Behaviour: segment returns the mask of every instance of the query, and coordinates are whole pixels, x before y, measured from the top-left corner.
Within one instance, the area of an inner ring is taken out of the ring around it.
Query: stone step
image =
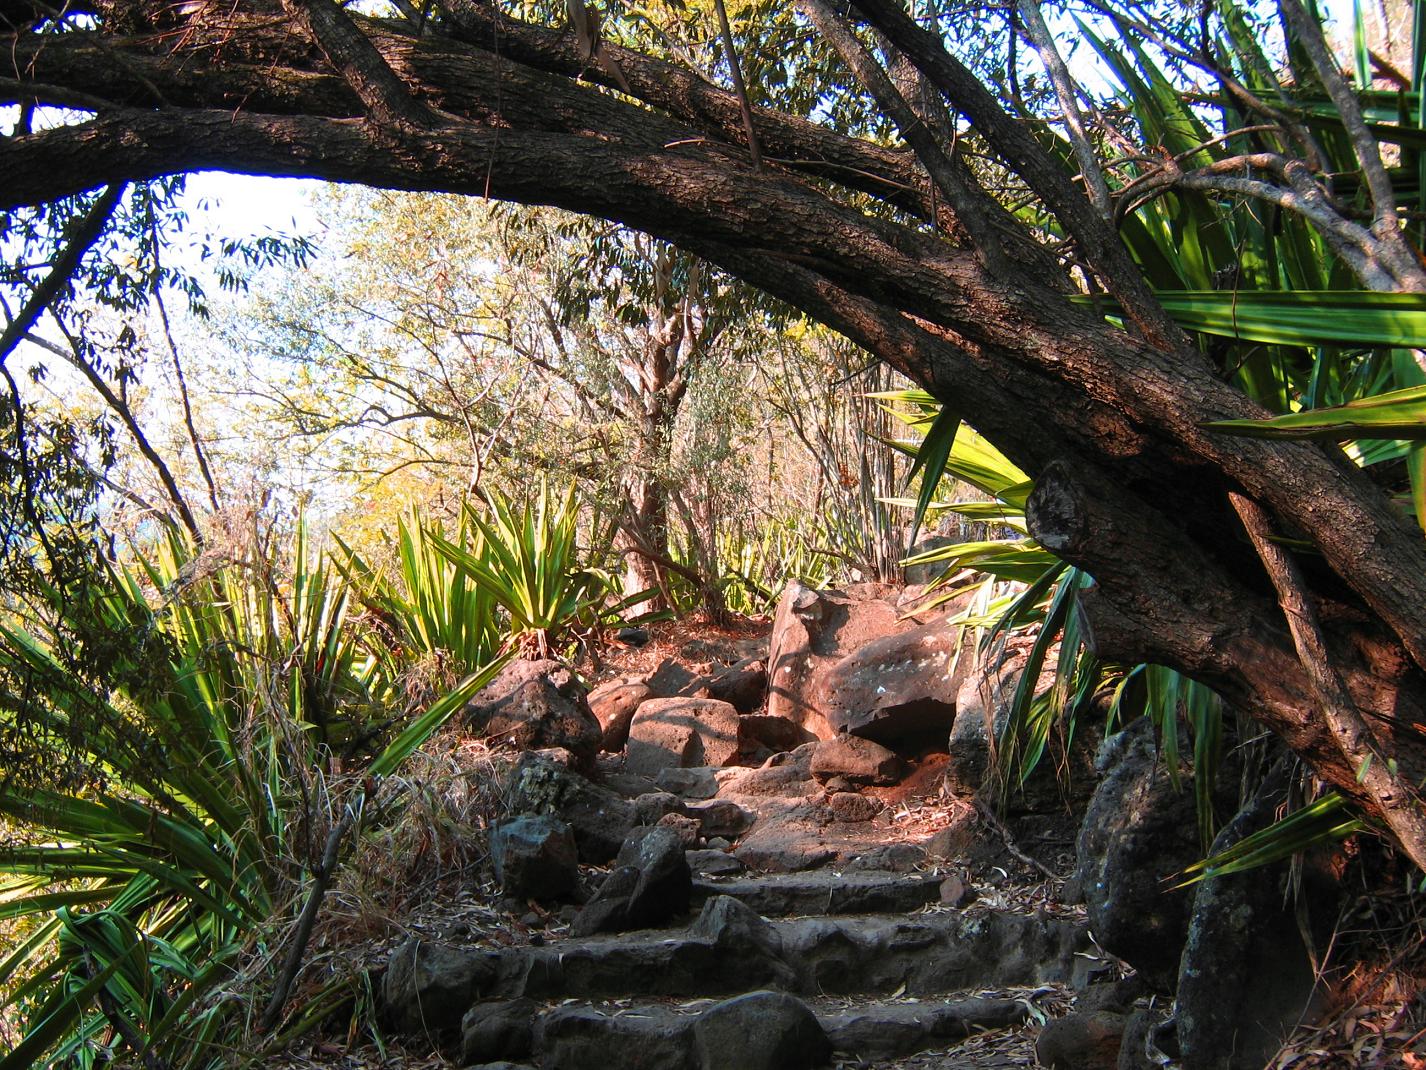
[[[1028,1001],[998,997],[968,996],[957,998],[911,1000],[859,1001],[853,1006],[830,1007],[813,1004],[819,1020],[834,1050],[860,1060],[897,1058],[929,1050],[949,1048],[982,1031],[1022,1026],[1031,1016]]]
[[[938,901],[943,877],[925,873],[859,872],[835,872],[828,870],[719,879],[708,877],[694,878],[692,900],[696,908],[717,895],[727,895],[739,900],[764,917],[839,915],[870,913],[908,913]]]
[[[551,1006],[528,1000],[482,1002],[473,1006],[463,1020],[460,1050],[464,1066],[494,1059],[527,1059],[548,1070],[599,1070],[631,1066],[694,1070],[728,1067],[741,1070],[784,1070],[796,1066],[815,1066],[829,1059],[888,1059],[952,1047],[981,1031],[1020,1026],[1031,1014],[1027,1000],[966,996],[938,999],[858,1002],[855,1006],[825,996],[802,999],[766,990],[724,1000],[587,1002],[571,1001]]]
[[[449,1033],[475,1001],[531,998],[536,1001],[718,997],[766,987],[806,995],[860,994],[923,997],[981,988],[1074,981],[1089,968],[1087,927],[1071,919],[1000,912],[943,910],[916,915],[882,914],[765,920],[736,899],[721,895],[707,901],[696,921],[687,928],[557,940],[545,945],[492,950],[410,941],[392,955],[382,984],[387,1017],[397,1031]]]

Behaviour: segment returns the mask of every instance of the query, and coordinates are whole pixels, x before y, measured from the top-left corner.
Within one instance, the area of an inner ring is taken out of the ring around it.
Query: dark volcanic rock
[[[382,1003],[386,1019],[397,1032],[412,1034],[439,1034],[449,1029],[482,990],[495,979],[498,956],[466,948],[456,948],[411,937],[391,955],[382,983]]]
[[[640,795],[633,800],[633,804],[637,822],[641,825],[655,825],[668,814],[687,814],[687,806],[679,796],[668,792],[654,792]]]
[[[732,840],[743,834],[754,824],[755,815],[728,799],[713,799],[705,802],[687,805],[685,813],[699,822],[699,828],[702,835],[709,838],[722,837]]]
[[[864,1060],[870,1058],[883,1059],[912,1054],[933,1047],[944,1047],[985,1030],[1000,1029],[1021,1024],[1029,1016],[1025,1002],[1007,999],[971,998],[939,1002],[927,999],[909,1003],[863,1003],[823,1018],[822,1023],[835,1050],[853,1054]]]
[[[724,876],[744,873],[746,866],[732,855],[720,850],[703,849],[686,851],[686,857],[694,874],[712,876]]]
[[[829,798],[827,805],[837,820],[848,823],[858,823],[872,820],[881,810],[880,804],[872,799],[855,792],[838,792]]]
[[[698,767],[694,768],[669,768],[660,770],[655,779],[656,785],[662,790],[687,799],[709,799],[718,794],[719,786],[714,770],[710,767]]]
[[[672,829],[656,827],[637,839],[631,838],[621,849],[617,862],[622,866],[635,866],[639,872],[639,878],[629,898],[628,921],[634,927],[654,926],[687,912],[691,895],[692,879],[681,839]]]
[[[510,663],[466,706],[465,723],[488,739],[506,742],[524,750],[559,746],[571,752],[580,768],[591,768],[603,733],[586,700],[584,688],[569,669],[557,661],[520,659]]]
[[[1178,973],[1179,959],[1187,934],[1191,902],[1188,893],[1167,889],[1162,881],[1201,857],[1193,792],[1175,790],[1166,771],[1157,765],[1151,723],[1141,718],[1112,743],[1109,770],[1093,796],[1079,833],[1075,879],[1082,890],[1093,931],[1100,946],[1134,966],[1145,979],[1161,991],[1173,991]]]
[[[1285,862],[1246,873],[1207,879],[1198,886],[1178,978],[1176,1012],[1178,1041],[1185,1070],[1256,1070],[1266,1064],[1298,1022],[1305,1018],[1317,992],[1316,976],[1297,921],[1293,896],[1302,896],[1305,916],[1320,921],[1338,917],[1337,888],[1322,880],[1308,860],[1299,890],[1288,890],[1289,869]],[[1288,793],[1287,767],[1284,763],[1270,776],[1248,806],[1219,833],[1211,848],[1214,855],[1273,822]]]
[[[574,891],[578,882],[578,853],[570,825],[552,815],[526,815],[497,825],[491,834],[490,847],[495,874],[507,895],[544,901],[562,898]]]
[[[461,1049],[463,1065],[492,1062],[496,1060],[521,1058],[530,1054],[533,1048],[534,1026],[538,1005],[530,998],[477,1004],[468,1011],[462,1021],[462,1040]]]
[[[604,932],[617,932],[626,930],[631,927],[629,920],[629,901],[638,885],[639,871],[636,865],[623,865],[615,868],[608,874],[592,898],[584,906],[571,924],[571,932],[577,936],[586,936]]]
[[[700,1070],[800,1070],[821,1065],[830,1054],[830,1044],[813,1011],[799,999],[782,992],[758,991],[715,1004],[700,1014],[693,1026],[694,1049]]]
[[[766,696],[768,679],[766,662],[757,658],[747,658],[717,672],[708,680],[707,689],[710,697],[730,703],[739,713],[749,714],[761,707]]]
[[[776,753],[790,751],[803,744],[815,740],[815,736],[797,723],[785,717],[758,713],[742,715],[740,730],[744,739],[763,746]]]
[[[822,687],[822,712],[831,730],[885,742],[896,741],[928,733],[948,734],[955,718],[957,694],[969,657],[957,658],[960,628],[938,621],[870,642],[839,661],[826,672]]]
[[[626,1017],[589,1007],[572,1006],[556,1009],[541,1017],[536,1029],[535,1045],[540,1057],[540,1066],[549,1070],[611,1070],[616,1067],[631,1070],[691,1070],[692,1018],[665,1012]]]
[[[701,837],[700,826],[698,820],[685,814],[669,813],[657,822],[658,826],[670,829],[674,832],[685,849],[696,847]]]
[[[708,697],[707,678],[695,673],[686,666],[671,659],[664,659],[647,679],[647,683],[656,698],[697,697],[704,698]]]
[[[866,584],[844,592],[814,590],[792,582],[782,593],[775,614],[768,661],[769,686],[766,714],[787,719],[820,739],[835,735],[824,714],[820,679],[828,667],[871,641],[908,629],[914,625],[902,621],[894,603],[895,587]]]
[[[654,693],[642,679],[636,677],[614,679],[600,685],[588,694],[588,705],[602,728],[601,749],[609,752],[622,750],[627,742],[631,721],[639,705],[654,697]]]
[[[614,792],[593,783],[577,773],[563,768],[537,755],[524,755],[512,773],[511,809],[518,813],[555,814],[568,823],[573,831],[580,861],[601,865],[614,857],[636,820],[634,807]]]
[[[1039,1064],[1052,1070],[1116,1070],[1126,1023],[1125,1015],[1109,1011],[1097,1011],[1089,1013],[1075,1013],[1047,1022],[1036,1041],[1036,1054]]]

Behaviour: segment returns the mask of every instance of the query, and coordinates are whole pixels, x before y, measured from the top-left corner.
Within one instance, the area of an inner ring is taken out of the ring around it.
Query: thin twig
[[[1059,875],[1042,863],[1017,847],[1010,832],[982,799],[975,799],[974,806],[977,814],[981,819],[1002,842],[1007,852],[1020,862],[1037,870],[1050,879],[1059,880]]]
[[[0,366],[3,366],[20,341],[27,335],[45,309],[59,296],[78,268],[83,257],[99,238],[118,204],[127,184],[117,183],[108,186],[84,216],[72,223],[68,243],[53,263],[52,269],[0,335]]]
[[[353,826],[364,801],[364,795],[355,805],[347,807],[340,822],[330,831],[306,901],[299,917],[277,985],[260,1021],[260,1032],[269,1032],[276,1026],[299,970],[323,900],[335,873],[342,842]]]
[[[722,39],[727,55],[733,83],[741,105],[743,121],[746,133],[753,169],[760,172],[763,168],[762,157],[753,121],[753,113],[750,100],[743,77],[728,18],[723,0],[714,0],[716,12],[719,20]]]

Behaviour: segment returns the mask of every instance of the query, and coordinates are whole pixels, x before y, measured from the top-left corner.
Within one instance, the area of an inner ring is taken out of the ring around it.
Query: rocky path
[[[926,820],[910,820],[912,799],[893,807],[845,782],[834,792],[811,770],[818,745],[808,744],[754,769],[684,769],[654,785],[607,761],[601,777],[584,778],[546,756],[527,755],[513,776],[514,806],[526,815],[496,833],[496,859],[515,911],[571,879],[584,906],[526,915],[536,925],[529,942],[501,948],[480,940],[412,938],[396,950],[387,966],[381,990],[387,1019],[398,1034],[427,1040],[462,1065],[560,1070],[792,1070],[799,1067],[995,1067],[1029,1065],[1027,1035],[1102,967],[1081,918],[1043,898],[1035,903],[1013,879],[1015,862],[946,823],[950,810],[931,808]],[[830,803],[844,793],[866,800],[868,811],[846,821]]]

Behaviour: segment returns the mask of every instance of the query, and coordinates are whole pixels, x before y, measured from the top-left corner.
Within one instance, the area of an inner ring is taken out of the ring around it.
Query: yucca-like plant
[[[491,661],[505,639],[498,616],[499,604],[488,590],[437,548],[434,534],[422,521],[418,511],[414,510],[398,520],[396,537],[397,567],[394,571],[375,568],[337,537],[337,566],[352,583],[371,617],[373,656],[392,687],[423,689],[431,677],[460,677]],[[488,562],[490,558],[485,532],[465,512],[451,543],[471,559]]]
[[[367,763],[360,776],[333,777],[332,760],[342,720],[364,717],[391,699],[345,626],[348,601],[344,586],[311,560],[300,535],[290,571],[280,583],[261,566],[210,570],[176,537],[133,570],[111,567],[92,582],[93,597],[56,611],[98,614],[111,634],[129,637],[132,656],[101,695],[67,669],[50,636],[0,624],[0,665],[7,678],[34,684],[5,716],[24,716],[38,745],[49,737],[78,752],[73,760],[93,772],[86,782],[52,784],[15,775],[0,783],[0,813],[14,832],[1,857],[0,919],[30,919],[30,933],[0,963],[3,1013],[24,1019],[24,1036],[0,1061],[0,1070],[46,1065],[89,1068],[119,1057],[136,1065],[205,1066],[219,1062],[246,1024],[237,1016],[248,993],[228,993],[260,940],[291,941],[275,928],[323,878],[322,843],[333,828],[352,830],[370,791],[491,677],[493,665],[473,674],[425,709]],[[243,982],[262,986],[261,971]]]
[[[612,597],[614,589],[610,576],[583,564],[578,539],[580,511],[573,483],[561,497],[553,494],[542,479],[538,494],[518,505],[495,491],[486,493],[484,512],[469,504],[463,512],[462,530],[470,532],[463,545],[430,530],[427,534],[431,547],[507,615],[510,633],[531,643],[544,656],[564,630]]]

